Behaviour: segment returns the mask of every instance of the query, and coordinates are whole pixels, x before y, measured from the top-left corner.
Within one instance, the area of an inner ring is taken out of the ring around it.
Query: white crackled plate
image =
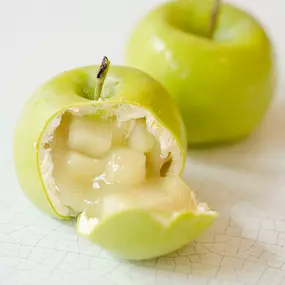
[[[12,162],[12,135],[17,116],[25,100],[38,85],[60,70],[99,61],[105,53],[116,63],[120,63],[123,45],[130,28],[137,19],[158,1],[153,0],[139,1],[124,0],[84,1],[28,0],[24,1],[11,0],[2,3],[0,11],[0,83],[2,96],[0,118],[1,141],[0,158],[0,285],[48,285],[92,284],[105,285],[184,285],[188,284],[203,285],[285,285],[285,75],[285,54],[284,19],[285,4],[284,0],[231,0],[257,15],[268,28],[276,47],[280,77],[276,99],[262,125],[250,138],[238,144],[218,149],[190,151],[184,178],[198,193],[200,199],[207,202],[221,214],[213,226],[193,243],[173,254],[145,262],[132,263],[115,259],[106,252],[77,236],[71,223],[61,223],[45,216],[33,207],[22,194],[15,177]],[[105,20],[107,10],[110,21]]]

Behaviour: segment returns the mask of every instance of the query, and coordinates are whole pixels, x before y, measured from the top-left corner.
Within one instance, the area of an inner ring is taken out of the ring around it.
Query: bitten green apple
[[[193,192],[180,178],[184,166],[187,144],[184,125],[179,112],[166,90],[156,81],[142,71],[121,66],[109,66],[109,59],[105,58],[100,66],[87,66],[66,71],[56,76],[39,88],[26,104],[18,122],[15,133],[14,150],[16,171],[21,185],[26,195],[38,208],[54,217],[67,218],[77,217],[77,232],[118,256],[129,259],[146,259],[169,253],[188,243],[212,223],[218,213],[210,210],[206,204],[198,203]]]
[[[164,3],[150,11],[135,27],[126,45],[125,61],[127,65],[141,69],[162,83],[173,97],[180,110],[187,129],[188,143],[192,145],[198,145],[224,143],[241,139],[249,135],[258,126],[271,103],[275,86],[275,72],[273,51],[270,39],[261,25],[253,16],[240,9],[229,4],[222,4],[217,8],[218,0],[179,0]]]

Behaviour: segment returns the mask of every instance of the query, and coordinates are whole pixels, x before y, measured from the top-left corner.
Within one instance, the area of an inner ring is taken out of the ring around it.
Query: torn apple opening
[[[157,219],[167,221],[179,213],[187,211],[194,213],[201,210],[196,201],[194,193],[190,189],[179,177],[182,158],[182,154],[173,137],[149,112],[138,106],[126,105],[103,104],[99,107],[89,106],[76,107],[68,109],[51,120],[41,138],[38,158],[44,186],[51,202],[56,211],[63,216],[78,216],[81,212],[82,232],[87,232],[102,220],[107,217],[118,212],[131,209],[139,209],[144,210],[151,214]],[[86,228],[86,222],[89,218],[92,223],[91,228]],[[206,205],[203,211],[208,211]]]

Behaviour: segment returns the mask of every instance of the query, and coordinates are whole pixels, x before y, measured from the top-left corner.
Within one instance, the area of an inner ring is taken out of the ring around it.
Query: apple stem
[[[209,28],[208,34],[209,38],[212,38],[215,27],[217,22],[217,18],[220,8],[221,4],[221,0],[213,0],[213,5],[211,13]]]
[[[101,63],[99,70],[97,74],[95,86],[94,96],[93,100],[97,100],[100,98],[103,86],[105,80],[109,69],[110,63],[109,59],[105,56],[104,57]]]

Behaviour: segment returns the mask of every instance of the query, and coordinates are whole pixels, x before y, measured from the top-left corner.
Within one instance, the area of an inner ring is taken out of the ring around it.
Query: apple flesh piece
[[[260,24],[249,14],[229,4],[224,3],[220,7],[212,37],[208,38],[211,10],[214,4],[212,0],[178,0],[164,3],[158,6],[141,19],[133,31],[126,46],[125,61],[127,65],[143,70],[162,83],[172,96],[181,111],[187,131],[189,145],[204,145],[229,142],[241,139],[249,135],[260,123],[271,103],[275,87],[275,66],[272,46],[268,36]]]
[[[154,147],[156,143],[155,137],[147,131],[147,130],[143,121],[144,120],[138,120],[138,121],[131,133],[127,141],[127,143],[130,148],[133,148],[145,153],[151,151]]]
[[[110,191],[102,200],[102,216],[108,216],[119,211],[131,209],[142,209],[152,213],[158,218],[169,220],[173,214],[186,211],[195,212],[197,209],[197,202],[193,191],[178,177],[172,177],[160,178],[156,177],[156,179],[147,180],[143,183],[135,185],[131,184],[116,186],[116,191]],[[112,188],[109,185],[108,188]]]
[[[123,147],[120,148],[115,148],[111,154],[110,153],[109,161],[106,167],[105,171],[105,176],[104,178],[107,183],[112,183],[112,182],[125,184],[126,183],[137,184],[143,182],[145,179],[145,166],[146,158],[143,152],[141,152],[135,149],[131,149]]]
[[[111,146],[111,142],[112,130],[110,125],[105,123],[99,123],[89,118],[79,117],[74,120],[70,123],[68,143],[70,148],[75,149],[90,156],[97,157],[104,154],[109,150]]]
[[[125,142],[128,138],[134,126],[135,122],[134,120],[127,120],[129,121],[117,122],[116,121],[113,123],[112,136],[112,143],[113,145],[117,145],[119,146],[125,143]]]
[[[66,162],[62,168],[62,169],[66,169],[66,172],[70,173],[71,176],[80,179],[93,178],[95,174],[97,176],[101,174],[104,168],[104,164],[99,159],[95,159],[84,154],[82,154],[76,151],[67,151],[66,156]]]

